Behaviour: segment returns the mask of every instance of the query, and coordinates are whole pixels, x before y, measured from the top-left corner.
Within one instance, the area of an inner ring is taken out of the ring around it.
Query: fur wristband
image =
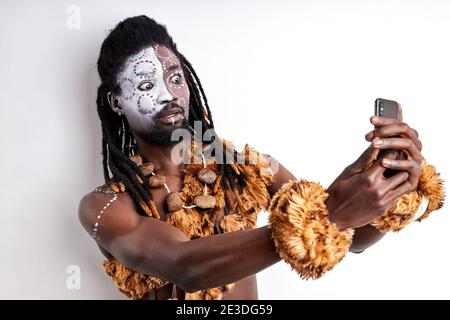
[[[414,221],[416,214],[424,200],[428,200],[428,204],[424,213],[416,221],[421,221],[428,217],[432,211],[438,210],[443,206],[445,197],[445,192],[443,180],[440,177],[440,173],[437,172],[434,166],[423,161],[421,168],[421,173],[418,184],[417,190],[403,195],[397,199],[387,213],[371,222],[371,225],[377,228],[381,232],[398,231],[402,230],[405,226]]]
[[[346,254],[351,244],[354,230],[350,229],[339,231],[336,225],[328,219],[328,212],[324,201],[329,197],[324,188],[319,184],[303,180],[294,180],[284,184],[273,197],[269,209],[269,222],[276,248],[281,258],[289,264],[303,278],[319,278],[327,271],[333,268]]]

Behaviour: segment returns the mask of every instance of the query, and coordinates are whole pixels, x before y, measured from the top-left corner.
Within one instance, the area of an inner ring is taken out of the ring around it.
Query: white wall
[[[102,183],[99,122],[95,111],[95,94],[98,83],[96,64],[100,46],[108,29],[127,16],[146,14],[167,25],[182,52],[191,60],[201,78],[208,96],[219,133],[241,146],[246,142],[278,159],[297,176],[319,181],[327,185],[366,148],[364,136],[371,128],[368,120],[373,111],[373,102],[376,97],[394,98],[403,104],[406,121],[418,130],[424,145],[423,154],[442,171],[444,178],[448,178],[450,170],[448,144],[449,137],[450,3],[445,1],[179,1],[74,1],[2,1],[0,5],[0,145],[3,151],[0,160],[0,273],[1,279],[0,298],[51,299],[123,299],[99,266],[103,258],[94,243],[79,225],[76,214],[78,202],[82,195]],[[360,255],[349,254],[340,265],[320,280],[303,281],[282,262],[259,273],[259,295],[264,299],[360,298],[449,298],[450,275],[447,271],[450,261],[448,224],[450,217],[445,207],[420,225],[412,225],[400,233],[388,236],[380,243]],[[81,272],[81,290],[69,290],[66,286],[68,265],[79,265]],[[69,30],[67,9],[72,4],[80,9],[80,29]],[[264,224],[267,215],[262,215],[259,223]]]

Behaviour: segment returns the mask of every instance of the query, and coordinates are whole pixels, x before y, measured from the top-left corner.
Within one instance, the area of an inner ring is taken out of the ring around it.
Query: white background
[[[450,166],[448,161],[450,46],[450,1],[271,1],[2,1],[0,5],[0,144],[2,151],[0,162],[0,298],[51,299],[123,299],[101,268],[102,255],[77,220],[77,208],[80,197],[102,183],[100,131],[95,102],[98,80],[96,65],[100,46],[109,29],[126,17],[145,13],[167,26],[182,52],[191,60],[204,85],[219,134],[241,146],[247,142],[259,150],[275,157],[297,176],[321,182],[325,187],[367,147],[364,136],[371,128],[369,120],[376,97],[397,99],[403,105],[406,122],[418,130],[424,146],[423,153],[448,178]],[[450,253],[448,249],[450,216],[445,207],[421,224],[416,224],[397,234],[388,235],[378,244],[359,255],[350,254],[330,273],[317,281],[302,281],[283,261],[258,274],[259,295],[261,299],[370,298],[381,299],[450,298]],[[68,265],[78,265],[81,269],[81,290],[69,290],[66,286]],[[70,30],[67,26],[67,7],[77,5],[81,11],[81,29]],[[267,214],[262,214],[258,224],[264,225]]]

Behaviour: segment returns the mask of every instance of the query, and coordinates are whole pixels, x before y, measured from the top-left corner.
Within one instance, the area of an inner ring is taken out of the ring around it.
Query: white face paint
[[[162,111],[166,111],[168,107],[178,106],[182,111],[178,116],[171,118],[172,124],[181,123],[183,116],[187,119],[189,111],[188,105],[189,97],[189,92],[178,58],[168,49],[162,46],[155,45],[144,49],[129,58],[126,62],[122,71],[118,76],[117,80],[121,90],[121,94],[115,97],[118,101],[120,106],[121,112],[125,115],[130,126],[133,131],[141,132],[145,134],[151,132],[152,127],[159,125],[163,127],[164,123],[158,122],[158,117]]]
[[[163,80],[163,70],[162,65],[159,61],[153,48],[148,48],[131,57],[127,62],[123,71],[119,76],[118,79],[122,92],[122,99],[121,104],[123,109],[134,109],[145,115],[161,111],[167,102],[173,99],[166,86]]]

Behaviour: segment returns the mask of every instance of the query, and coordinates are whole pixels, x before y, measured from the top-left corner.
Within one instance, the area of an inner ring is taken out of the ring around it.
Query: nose
[[[165,85],[163,85],[159,96],[157,100],[158,104],[166,104],[174,100],[174,96],[169,92]]]

